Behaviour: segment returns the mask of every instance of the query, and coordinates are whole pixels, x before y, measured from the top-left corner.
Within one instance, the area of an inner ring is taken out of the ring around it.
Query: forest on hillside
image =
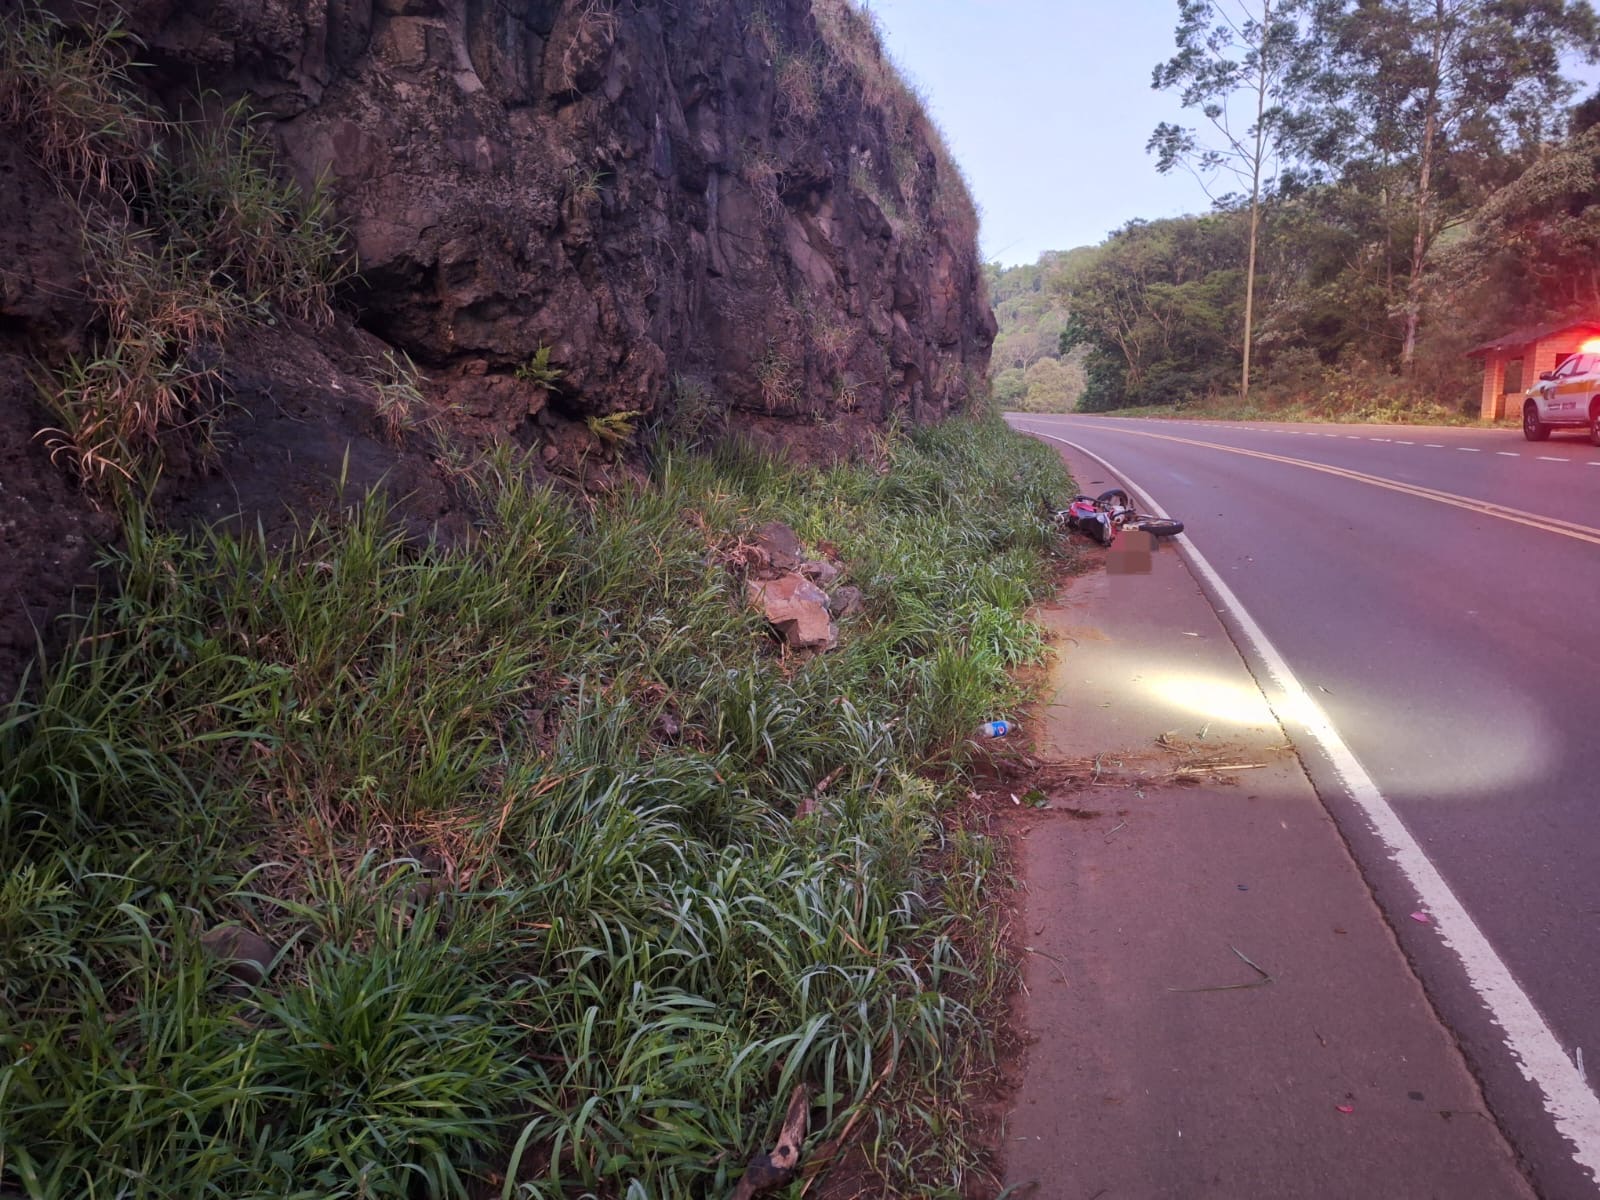
[[[997,263],[986,264],[986,281],[999,329],[992,353],[990,369],[995,401],[1005,411],[1059,412],[1072,411],[1085,391],[1085,346],[1063,346],[1063,335],[1068,327],[1070,283],[1079,267],[1094,260],[1100,252],[1091,246],[1072,250],[1045,252],[1036,263],[1006,268]]]
[[[1035,265],[988,272],[1000,328],[992,369],[999,403],[1020,409],[1097,411],[1226,397],[1260,405],[1383,415],[1476,412],[1478,367],[1464,355],[1475,345],[1512,328],[1600,310],[1600,93],[1575,105],[1571,69],[1600,58],[1600,26],[1587,0],[1179,0],[1175,55],[1154,69],[1153,86],[1175,92],[1191,122],[1158,126],[1147,145],[1159,169],[1194,171],[1215,199],[1212,212],[1180,218],[1130,222],[1099,246],[1047,255]]]

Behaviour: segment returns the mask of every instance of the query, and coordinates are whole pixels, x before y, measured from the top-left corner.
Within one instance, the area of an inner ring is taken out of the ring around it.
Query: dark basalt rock
[[[842,83],[819,95],[814,117],[797,122],[780,96],[770,46],[752,34],[748,6],[729,0],[662,6],[612,5],[585,0],[344,0],[309,6],[290,0],[150,0],[131,15],[173,83],[268,99],[281,149],[306,182],[326,172],[362,263],[361,322],[426,365],[453,374],[469,361],[488,365],[456,392],[489,391],[543,345],[564,372],[561,399],[567,417],[659,409],[674,375],[709,379],[727,402],[758,417],[840,418],[872,425],[898,411],[918,421],[938,418],[965,399],[966,369],[982,374],[994,332],[970,221],[931,211],[940,163],[929,144],[902,146],[882,115]],[[809,0],[784,0],[766,6],[778,46],[806,50],[823,44]],[[914,171],[922,211],[898,233],[882,202]],[[854,375],[843,412],[836,402],[844,375]]]
[[[605,488],[626,472],[630,446],[596,432],[613,413],[652,428],[688,389],[710,405],[710,429],[735,431],[763,451],[823,459],[854,455],[885,421],[933,422],[961,408],[986,370],[995,324],[984,295],[974,214],[926,119],[892,87],[862,88],[861,64],[882,60],[868,21],[856,22],[857,64],[796,86],[781,64],[824,62],[830,44],[818,21],[841,1],[769,0],[759,27],[744,0],[689,0],[665,6],[572,0],[130,0],[124,23],[143,43],[130,74],[152,102],[188,116],[247,96],[286,167],[306,184],[323,177],[361,265],[330,329],[281,322],[241,329],[224,349],[229,408],[215,460],[173,449],[157,501],[180,519],[231,517],[285,528],[331,500],[348,456],[351,489],[383,481],[417,543],[461,541],[469,526],[425,442],[387,435],[376,419],[371,364],[403,351],[422,369],[424,398],[437,427],[471,443],[514,437],[544,470],[577,486]],[[97,320],[86,300],[70,181],[52,180],[24,151],[21,130],[0,129],[0,402],[5,554],[16,575],[0,583],[0,698],[9,698],[37,636],[90,576],[94,542],[115,524],[72,489],[35,435],[50,422],[29,376],[94,349]],[[87,20],[88,7],[57,3],[63,21]],[[543,349],[549,372],[518,374]]]

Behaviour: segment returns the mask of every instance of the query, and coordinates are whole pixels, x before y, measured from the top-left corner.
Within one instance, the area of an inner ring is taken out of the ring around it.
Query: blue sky
[[[1164,119],[1192,125],[1173,94],[1150,89],[1151,70],[1173,53],[1177,0],[861,0],[878,18],[889,50],[909,80],[920,88],[963,169],[983,215],[982,248],[985,258],[1011,264],[1034,262],[1041,252],[1098,243],[1132,217],[1157,218],[1207,210],[1211,204],[1195,179],[1181,169],[1162,177],[1143,148],[1153,128]],[[1574,73],[1594,81],[1597,71],[1591,67]]]
[[[877,16],[889,50],[908,79],[922,91],[964,171],[983,214],[982,252],[1009,265],[1035,261],[1042,252],[1098,243],[1131,218],[1171,216],[1210,208],[1203,190],[1185,171],[1161,176],[1143,146],[1157,123],[1184,117],[1175,96],[1150,89],[1152,68],[1172,54],[1177,0],[868,0],[863,4]]]

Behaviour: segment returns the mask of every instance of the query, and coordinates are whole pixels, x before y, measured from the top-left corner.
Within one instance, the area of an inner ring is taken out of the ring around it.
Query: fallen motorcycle
[[[1181,521],[1139,513],[1132,506],[1127,492],[1117,487],[1094,497],[1082,494],[1076,496],[1069,507],[1055,513],[1056,523],[1094,538],[1103,546],[1110,546],[1120,530],[1136,530],[1158,537],[1167,537],[1181,533],[1185,527]]]

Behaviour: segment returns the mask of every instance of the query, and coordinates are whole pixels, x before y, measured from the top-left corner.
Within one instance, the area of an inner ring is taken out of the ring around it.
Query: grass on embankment
[[[73,648],[0,718],[0,1185],[34,1197],[721,1196],[774,1133],[793,1084],[813,1088],[813,1149],[846,1129],[854,1107],[896,1091],[910,1106],[857,1121],[851,1135],[886,1175],[884,1195],[959,1196],[978,1159],[950,1114],[991,1048],[979,1013],[1009,986],[984,885],[994,851],[952,822],[962,738],[1019,699],[1007,672],[1043,652],[1023,608],[1042,590],[1053,536],[1045,518],[1067,486],[1053,453],[986,420],[885,441],[878,466],[803,473],[749,456],[664,460],[650,482],[583,505],[545,490],[505,457],[474,472],[478,537],[459,550],[408,546],[368,498],[278,553],[249,538],[133,530],[114,566],[122,587],[96,610]],[[834,548],[867,599],[834,653],[803,660],[781,654],[743,598],[744,532],[773,517]],[[219,922],[238,922],[285,947],[264,987],[228,995],[198,937]],[[441,896],[417,891],[423,847],[448,864]]]

